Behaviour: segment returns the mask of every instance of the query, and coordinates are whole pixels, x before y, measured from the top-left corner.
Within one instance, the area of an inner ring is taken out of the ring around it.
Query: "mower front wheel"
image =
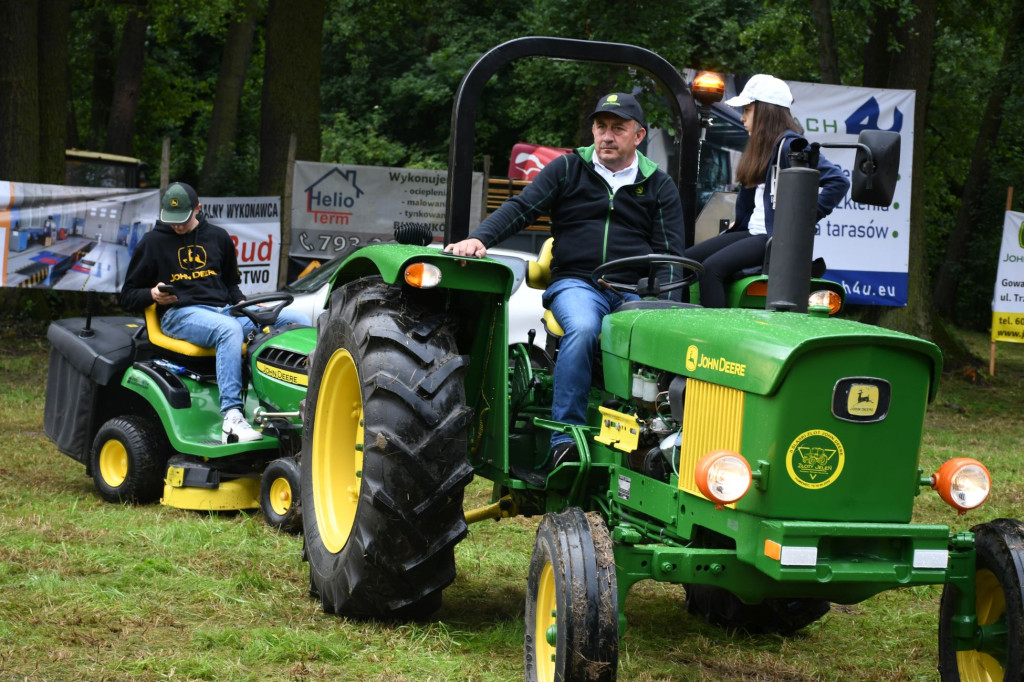
[[[538,527],[527,583],[525,649],[525,669],[527,682],[552,682],[556,680],[585,680],[613,682],[617,674],[619,634],[617,584],[612,543],[605,522],[595,514],[586,514],[578,508],[570,508],[561,514],[546,514]]]
[[[284,532],[291,533],[302,532],[302,519],[298,504],[300,497],[300,467],[292,456],[272,461],[263,472],[259,500],[262,513],[267,524]]]
[[[154,420],[146,417],[131,415],[110,419],[99,430],[94,440],[90,460],[90,468],[96,488],[101,498],[108,502],[149,503],[159,498],[163,489],[163,480],[170,447],[162,427]]]
[[[1024,524],[1020,520],[1003,518],[994,520],[974,527],[976,560],[975,585],[976,622],[974,648],[957,652],[953,621],[956,614],[957,590],[952,584],[945,587],[941,598],[939,622],[939,671],[942,682],[968,682],[997,680],[1018,682],[1024,679]]]

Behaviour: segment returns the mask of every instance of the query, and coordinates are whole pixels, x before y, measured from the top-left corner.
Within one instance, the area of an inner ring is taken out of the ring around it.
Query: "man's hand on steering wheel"
[[[597,267],[592,274],[592,279],[597,286],[620,292],[634,293],[642,297],[652,297],[689,286],[697,282],[705,269],[700,262],[685,257],[668,254],[649,254],[612,260]],[[606,280],[605,276],[612,273],[628,270],[635,271],[640,265],[648,269],[648,276],[640,279],[636,285]],[[682,279],[664,284],[659,283],[657,279],[657,266],[672,265],[681,267],[688,272]]]

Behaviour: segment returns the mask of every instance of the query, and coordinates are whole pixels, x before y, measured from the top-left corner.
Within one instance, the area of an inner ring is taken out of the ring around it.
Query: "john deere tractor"
[[[578,427],[550,420],[552,365],[532,344],[508,345],[507,305],[513,274],[497,261],[454,257],[432,249],[403,245],[373,245],[354,253],[340,270],[309,361],[309,385],[302,416],[301,495],[310,588],[328,614],[372,618],[420,617],[434,612],[455,575],[454,548],[473,521],[516,515],[540,517],[527,583],[525,665],[527,680],[614,680],[627,590],[643,579],[684,584],[688,610],[725,627],[792,632],[823,616],[831,602],[852,604],[897,587],[943,584],[938,663],[944,680],[1021,679],[1024,668],[1024,525],[1003,518],[954,534],[947,525],[911,524],[913,501],[922,488],[933,488],[957,512],[980,506],[991,485],[986,467],[971,458],[952,459],[934,473],[922,472],[918,459],[926,407],[936,394],[942,359],[936,346],[919,338],[830,316],[828,307],[808,302],[817,172],[812,164],[796,163],[779,177],[775,245],[760,308],[712,310],[655,299],[624,306],[604,319],[587,423]],[[687,219],[692,226],[700,108],[673,67],[653,53],[633,46],[526,37],[489,50],[467,73],[455,98],[445,243],[467,236],[475,107],[485,82],[504,63],[527,56],[624,63],[650,75],[675,109],[679,187]],[[878,133],[861,139],[852,173],[854,201],[883,204],[891,201],[899,137]],[[476,475],[493,481],[492,505],[465,512],[464,489]],[[552,430],[572,435],[580,461],[553,466],[548,445]],[[636,269],[637,263],[610,262],[594,275],[596,282],[612,269]],[[532,280],[543,283],[543,263],[537,263]],[[696,273],[697,263],[673,259]]]

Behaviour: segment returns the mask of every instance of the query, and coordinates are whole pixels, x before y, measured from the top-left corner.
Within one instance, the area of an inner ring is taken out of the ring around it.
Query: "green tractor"
[[[917,463],[926,408],[936,393],[942,358],[936,346],[918,338],[829,316],[828,307],[808,303],[816,170],[795,164],[779,179],[779,206],[774,251],[767,285],[751,308],[714,310],[649,299],[606,316],[586,426],[551,421],[551,362],[532,344],[508,344],[507,305],[513,274],[492,259],[460,259],[429,248],[395,244],[364,247],[341,266],[309,360],[309,386],[302,413],[301,504],[311,591],[327,613],[364,618],[421,618],[436,610],[456,571],[454,548],[473,521],[517,515],[541,516],[527,582],[525,664],[526,680],[615,680],[626,593],[645,578],[685,585],[687,610],[727,627],[791,633],[821,617],[833,602],[851,605],[890,588],[942,584],[938,662],[943,680],[1022,679],[1024,665],[1024,524],[1001,518],[955,534],[945,525],[911,524],[913,502],[922,487],[932,487],[959,513],[982,504],[991,486],[987,470],[974,459],[956,458],[928,476]],[[677,72],[659,56],[632,46],[546,38],[525,38],[497,46],[471,67],[458,91],[454,108],[445,241],[457,241],[467,235],[475,107],[485,82],[512,59],[532,56],[628,64],[652,76],[674,107],[682,203],[692,226],[700,121],[698,107]],[[854,201],[883,204],[891,200],[899,140],[883,134],[862,138],[853,175]],[[547,450],[552,430],[572,434],[581,460],[553,467]],[[493,482],[493,500],[483,509],[463,510],[464,488],[477,475]],[[543,281],[543,263],[537,262],[534,280]]]

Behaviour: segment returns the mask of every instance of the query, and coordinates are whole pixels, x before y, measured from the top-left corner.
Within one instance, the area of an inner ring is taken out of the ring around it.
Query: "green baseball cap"
[[[161,207],[159,218],[163,223],[178,224],[187,222],[199,203],[197,194],[191,186],[182,182],[177,182],[170,185],[165,192],[161,202]]]

